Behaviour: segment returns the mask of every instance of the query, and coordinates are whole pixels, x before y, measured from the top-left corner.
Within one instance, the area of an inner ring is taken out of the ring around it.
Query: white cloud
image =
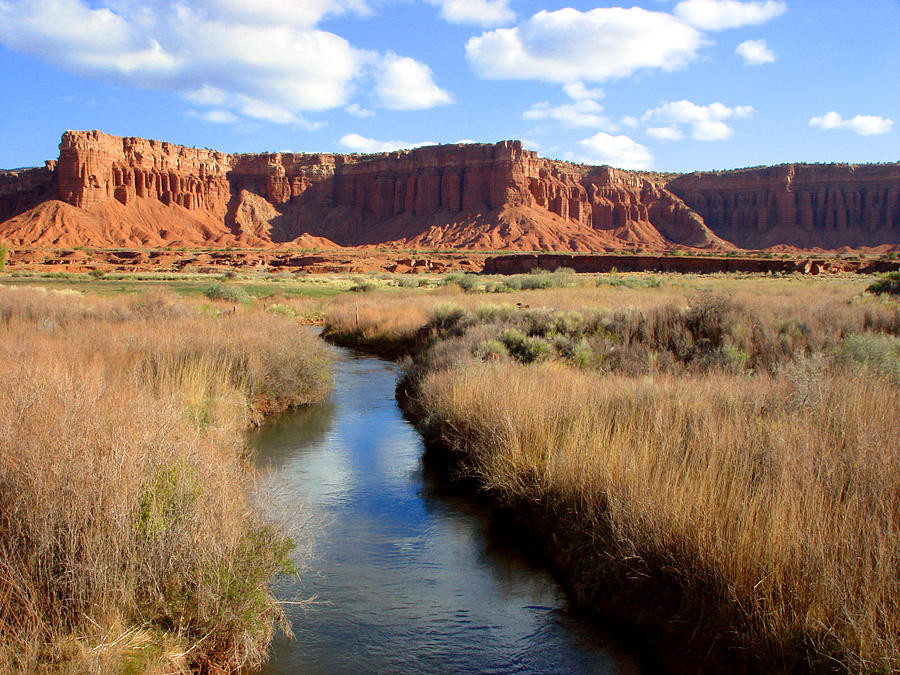
[[[411,142],[398,140],[384,141],[365,137],[355,133],[351,133],[343,136],[338,142],[341,146],[352,152],[367,153],[373,153],[390,152],[395,150],[412,148],[437,144],[433,141]]]
[[[733,130],[724,120],[750,117],[754,111],[751,106],[738,106],[731,108],[718,102],[704,106],[685,100],[672,102],[666,102],[655,108],[646,111],[642,118],[644,122],[660,122],[665,126],[653,127],[654,131],[647,130],[649,135],[662,140],[677,140],[675,131],[681,132],[681,125],[690,126],[692,139],[704,141],[726,140],[733,134]]]
[[[648,169],[652,167],[653,161],[653,156],[647,148],[624,135],[611,135],[603,132],[599,132],[594,135],[578,142],[579,148],[579,153],[567,153],[566,158],[572,161],[578,161],[589,164],[606,164],[625,169]]]
[[[220,105],[224,103],[226,99],[226,94],[223,90],[206,85],[203,85],[199,88],[182,92],[184,98],[199,105]]]
[[[237,95],[236,102],[240,113],[253,119],[278,124],[291,124],[310,131],[325,127],[325,122],[312,122],[305,119],[299,113],[295,113],[290,110],[267,102],[242,95]]]
[[[515,19],[515,12],[508,7],[509,0],[428,0],[429,3],[441,7],[440,16],[448,22],[459,24],[474,24],[484,26],[494,26],[507,24]]]
[[[809,125],[827,130],[836,129],[846,129],[865,136],[889,133],[893,125],[893,119],[870,115],[857,115],[852,118],[845,120],[834,110],[821,117],[814,117],[809,121]]]
[[[586,99],[598,99],[604,96],[603,90],[599,88],[587,88],[582,82],[576,81],[565,84],[563,87],[564,92],[571,98],[576,101]]]
[[[376,93],[383,107],[395,110],[412,110],[425,109],[452,102],[452,98],[450,94],[437,86],[433,80],[431,69],[426,65],[411,58],[399,56],[389,51],[385,56],[376,76]]]
[[[357,89],[379,85],[391,106],[417,110],[449,97],[430,80],[430,70],[424,64],[392,54],[385,56],[356,48],[338,34],[317,28],[317,23],[330,15],[370,12],[365,0],[196,0],[190,3],[174,0],[152,3],[136,0],[0,0],[0,43],[13,50],[30,54],[69,72],[137,87],[178,92],[195,105],[209,107],[264,121],[291,124],[310,129],[321,125],[305,120],[300,113],[327,110],[347,105]],[[409,83],[414,90],[404,98],[390,83]]]
[[[581,99],[569,104],[564,104],[552,108],[548,102],[542,102],[534,104],[522,114],[523,118],[529,120],[554,120],[562,122],[567,127],[594,127],[614,131],[618,130],[617,125],[608,118],[602,115],[604,107],[592,99]]]
[[[190,4],[204,8],[211,14],[219,18],[240,23],[269,25],[273,24],[288,25],[298,28],[311,28],[328,15],[340,15],[350,12],[366,15],[372,12],[363,0],[195,0]],[[127,1],[117,3],[127,9],[131,3]]]
[[[353,116],[360,118],[368,118],[373,116],[376,114],[374,111],[364,108],[357,104],[354,103],[349,105],[344,108],[345,112]]]
[[[672,125],[668,126],[660,127],[651,127],[646,130],[647,135],[657,140],[666,141],[674,141],[683,139],[684,135],[682,131],[679,127]]]
[[[37,54],[60,65],[69,64],[72,69],[86,71],[107,70],[120,75],[152,80],[159,77],[164,77],[177,66],[174,55],[166,52],[153,36],[143,34],[118,14],[105,7],[93,9],[78,0],[48,0],[40,2],[27,2],[19,0],[0,3],[0,41],[14,50]]]
[[[743,2],[736,0],[684,0],[675,6],[673,14],[686,23],[704,30],[720,30],[750,25],[759,25],[784,13],[787,8],[785,2],[778,0]]]
[[[211,123],[220,124],[225,124],[237,122],[239,118],[231,112],[227,110],[218,109],[214,109],[202,113],[198,113],[195,111],[189,111],[188,114],[193,117],[197,117]]]
[[[776,55],[768,46],[765,40],[747,40],[739,44],[735,50],[735,53],[743,58],[745,65],[759,65],[776,61]]]
[[[670,14],[633,7],[629,9],[619,8],[599,8],[585,12],[567,8],[552,12],[542,11],[514,27],[490,31],[469,39],[466,45],[466,55],[472,67],[480,76],[491,79],[535,79],[564,84],[580,81],[598,82],[628,76],[642,69],[676,70],[694,59],[697,51],[705,43],[702,34]]]
[[[638,119],[632,116],[625,116],[620,119],[620,125],[630,128],[637,128],[641,125]]]

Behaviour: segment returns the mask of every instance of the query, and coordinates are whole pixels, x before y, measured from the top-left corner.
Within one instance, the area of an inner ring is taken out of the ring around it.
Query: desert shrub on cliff
[[[4,242],[0,242],[0,270],[1,272],[4,268],[7,260],[8,252],[7,246]]]
[[[113,301],[23,290],[0,291],[0,358],[6,366],[0,384],[0,671],[99,672],[236,668],[261,664],[275,624],[283,616],[267,585],[275,574],[290,570],[290,542],[261,516],[250,500],[255,475],[244,454],[243,432],[264,411],[317,399],[328,389],[327,355],[323,347],[291,321],[270,314],[206,317],[164,296]]]

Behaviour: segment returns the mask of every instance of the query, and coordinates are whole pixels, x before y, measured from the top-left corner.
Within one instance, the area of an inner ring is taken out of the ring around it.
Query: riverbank
[[[382,311],[396,324],[399,316],[411,315],[406,340],[418,333],[418,346],[399,394],[404,406],[428,436],[451,450],[457,472],[475,479],[496,504],[517,514],[579,602],[601,614],[624,615],[650,632],[662,631],[685,670],[834,670],[893,670],[900,664],[900,582],[897,578],[900,494],[900,392],[900,315],[896,302],[859,295],[864,287],[747,281],[705,296],[684,288],[626,289],[615,303],[603,292],[591,299],[558,291],[535,292],[518,306],[478,306],[468,293],[456,307],[433,298],[428,328],[413,327],[412,314],[427,308],[384,301]],[[354,328],[335,310],[326,329],[336,335]],[[377,341],[377,319],[369,324],[369,340]]]
[[[244,450],[244,430],[272,412],[322,399],[330,389],[326,348],[283,313],[225,301],[197,302],[163,293],[111,299],[35,288],[3,288],[0,299],[0,467],[0,671],[189,671],[196,668],[229,670],[261,664],[281,611],[268,587],[273,576],[293,569],[288,555],[293,543],[268,522],[250,502],[255,475]]]

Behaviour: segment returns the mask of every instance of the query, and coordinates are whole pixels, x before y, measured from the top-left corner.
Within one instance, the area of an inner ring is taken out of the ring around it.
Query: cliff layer
[[[701,219],[673,194],[638,175],[605,167],[594,168],[542,159],[515,140],[491,144],[446,145],[371,155],[305,154],[228,154],[138,138],[124,138],[92,131],[64,133],[50,191],[35,206],[23,176],[18,193],[10,180],[0,237],[15,245],[161,246],[220,245],[262,246],[304,238],[321,246],[387,245],[405,247],[588,251],[614,248],[653,249],[682,245],[719,248],[727,245],[706,228]]]
[[[59,160],[42,169],[0,173],[0,238],[15,246],[90,246],[94,247],[231,246],[263,247],[286,242],[317,247],[375,245],[412,248],[597,251],[609,250],[656,251],[684,246],[725,250],[732,240],[747,248],[783,244],[811,247],[868,246],[898,243],[898,166],[852,167],[850,172],[806,176],[813,167],[793,166],[786,184],[782,168],[682,176],[664,184],[665,177],[543,159],[513,140],[490,144],[443,145],[374,155],[306,154],[229,154],[138,138],[123,138],[96,131],[66,132],[61,139]]]
[[[720,172],[692,173],[675,178],[666,184],[667,189],[681,197],[690,207],[701,215],[708,226],[720,236],[744,248],[762,248],[779,245],[813,248],[863,247],[900,244],[900,164],[870,165],[818,165],[787,164],[776,166]]]

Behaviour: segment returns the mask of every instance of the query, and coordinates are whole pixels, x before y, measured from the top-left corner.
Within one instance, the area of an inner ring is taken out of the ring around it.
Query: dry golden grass
[[[621,285],[617,286],[580,279],[576,287],[500,293],[464,293],[455,285],[430,290],[338,296],[325,313],[325,334],[337,340],[396,353],[412,348],[417,333],[427,322],[437,305],[455,305],[469,313],[483,305],[509,305],[554,311],[577,311],[585,314],[630,312],[648,314],[668,307],[683,308],[695,304],[700,297],[713,294],[747,310],[767,329],[782,327],[785,333],[804,334],[814,340],[840,336],[842,331],[879,330],[900,331],[896,306],[862,295],[869,280],[852,278],[820,279],[744,278],[679,275],[651,276],[661,285],[649,288],[641,286],[648,275],[631,274],[617,276]]]
[[[896,303],[858,297],[864,283],[797,283],[753,279],[712,285],[715,295],[699,293],[696,284],[655,295],[660,289],[639,289],[622,295],[628,304],[611,306],[606,289],[594,297],[584,289],[532,292],[531,309],[477,307],[469,313],[440,306],[430,322],[432,342],[420,344],[407,378],[407,407],[430,432],[458,451],[462,467],[505,504],[522,510],[581,600],[597,609],[632,605],[635,615],[654,615],[654,622],[671,620],[747,655],[754,668],[785,670],[816,668],[900,671],[900,310]],[[535,310],[537,299],[551,297],[560,311]]]
[[[420,292],[400,292],[389,295],[341,296],[335,299],[325,314],[324,336],[352,346],[376,349],[383,353],[395,355],[411,348],[418,330],[427,323],[430,312],[440,295]]]
[[[271,528],[249,502],[254,473],[244,457],[243,431],[266,410],[315,400],[328,390],[327,358],[321,345],[290,320],[258,312],[206,318],[165,297],[110,301],[34,291],[0,291],[0,358],[5,376],[0,380],[0,671],[27,670],[95,671],[160,669],[169,672],[199,666],[228,669],[261,663],[280,610],[267,588],[274,573],[288,570],[290,541]]]
[[[617,583],[604,575],[670,575],[687,599],[704,610],[708,621],[728,620],[724,627],[741,635],[745,648],[763,650],[772,663],[811,644],[815,658],[837,657],[851,667],[894,670],[900,665],[900,392],[886,380],[834,372],[818,376],[816,396],[809,397],[787,377],[715,375],[647,378],[603,377],[554,364],[531,368],[511,363],[470,363],[430,372],[420,384],[421,405],[449,442],[464,452],[470,467],[486,486],[507,501],[530,500],[567,512],[582,536],[580,556],[591,556],[599,568],[587,571],[574,585],[594,602],[604,591],[591,585]],[[591,533],[606,533],[601,541],[584,538]]]

